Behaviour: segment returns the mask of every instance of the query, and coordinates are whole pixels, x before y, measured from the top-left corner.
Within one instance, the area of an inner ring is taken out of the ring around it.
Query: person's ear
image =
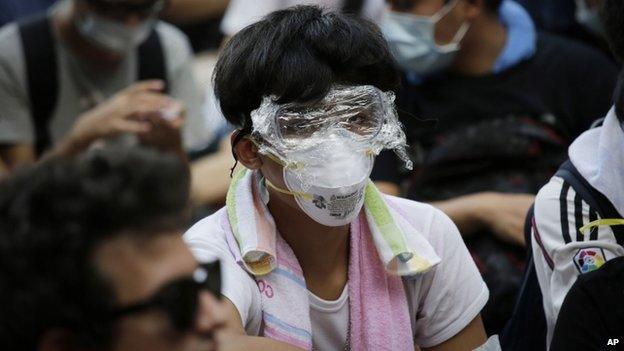
[[[39,341],[37,350],[42,351],[77,351],[77,348],[75,346],[72,333],[66,330],[60,329],[52,329],[44,332]]]
[[[467,1],[461,1],[464,5],[464,13],[467,21],[471,21],[480,16],[483,12],[488,11],[487,6],[484,0],[469,0]]]
[[[242,138],[237,144],[233,146],[233,150],[239,162],[249,169],[254,170],[260,169],[262,167],[263,163],[259,153],[257,152],[257,148],[253,142],[248,138]],[[232,141],[234,141],[235,135],[234,133],[232,136]]]

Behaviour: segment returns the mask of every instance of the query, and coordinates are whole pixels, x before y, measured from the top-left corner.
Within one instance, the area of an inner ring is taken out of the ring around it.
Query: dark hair
[[[389,0],[390,3],[398,9],[403,10],[411,10],[414,6],[416,2],[415,0]],[[486,8],[489,12],[496,13],[502,4],[502,0],[483,0]],[[453,0],[444,0],[444,3],[448,3]],[[476,0],[468,0],[473,2]]]
[[[313,101],[324,97],[333,84],[372,85],[384,91],[392,90],[398,87],[400,79],[388,46],[377,26],[370,21],[351,15],[331,12],[325,13],[317,6],[298,6],[271,13],[262,20],[245,28],[231,38],[222,51],[214,72],[215,95],[219,100],[222,111],[229,122],[239,127],[251,125],[249,113],[259,106],[264,96],[276,95],[280,103]]]
[[[605,31],[611,50],[617,59],[624,62],[624,1],[620,0],[604,0],[602,5],[601,14],[605,29]],[[621,72],[618,83],[616,87],[614,100],[615,100],[616,111],[620,120],[624,120],[624,72]]]
[[[177,157],[142,148],[105,147],[85,154],[77,159],[62,159],[50,160],[17,172],[0,184],[0,345],[7,350],[35,350],[42,334],[53,327],[71,331],[78,346],[100,349],[106,347],[111,337],[111,326],[107,315],[115,299],[111,289],[99,276],[91,261],[91,255],[97,245],[118,235],[127,235],[146,240],[169,229],[181,229],[185,222],[189,183],[186,167]]]
[[[484,0],[485,5],[487,9],[488,9],[492,12],[497,12],[499,9],[501,5],[503,0]]]

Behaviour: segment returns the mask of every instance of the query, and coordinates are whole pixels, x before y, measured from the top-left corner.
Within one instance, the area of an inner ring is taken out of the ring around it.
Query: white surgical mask
[[[599,13],[599,6],[588,7],[585,0],[576,0],[576,11],[575,15],[576,19],[580,24],[584,26],[596,35],[600,36],[604,36],[605,34],[604,26],[601,20]]]
[[[438,45],[435,40],[435,25],[456,6],[459,0],[455,0],[445,6],[435,14],[429,17],[391,11],[387,13],[382,25],[382,30],[396,61],[404,70],[421,75],[429,75],[444,70],[450,66],[460,48],[460,43],[470,26],[467,22],[462,25],[451,42],[444,45]]]
[[[343,137],[335,135],[327,139],[327,146],[336,151],[328,154],[323,154],[318,149],[314,149],[299,153],[296,157],[306,161],[305,164],[297,165],[291,164],[284,167],[283,176],[288,190],[280,189],[267,181],[268,186],[280,192],[293,195],[300,208],[311,218],[322,225],[335,227],[349,224],[357,217],[364,203],[364,192],[373,168],[374,159],[372,155],[357,150],[358,148],[352,146],[350,140]]]
[[[105,48],[120,53],[124,53],[134,49],[146,40],[155,25],[156,20],[152,18],[144,21],[133,27],[127,26],[119,22],[105,18],[95,14],[91,13],[78,19],[76,23],[78,29],[81,34],[88,39]]]

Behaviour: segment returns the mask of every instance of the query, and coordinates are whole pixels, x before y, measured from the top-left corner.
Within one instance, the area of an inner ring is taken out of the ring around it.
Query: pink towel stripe
[[[278,257],[278,267],[280,267],[286,269],[294,274],[301,276],[303,276],[303,272],[299,266],[295,266],[292,262],[288,262],[287,260],[280,260]]]
[[[268,337],[272,339],[287,342],[287,343],[305,350],[310,350],[312,346],[311,344],[304,341],[298,339],[290,335],[291,334],[284,333],[268,325],[264,325],[264,336]]]

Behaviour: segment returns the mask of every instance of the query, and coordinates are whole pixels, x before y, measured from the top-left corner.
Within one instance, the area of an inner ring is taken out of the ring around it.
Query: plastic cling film
[[[334,86],[322,100],[308,103],[294,103],[278,104],[275,96],[265,97],[259,108],[250,113],[253,125],[252,136],[259,146],[259,153],[271,154],[280,159],[284,165],[299,164],[318,164],[323,162],[323,156],[337,152],[328,141],[337,138],[349,140],[349,145],[353,151],[376,155],[384,149],[393,149],[408,168],[413,168],[406,150],[407,145],[405,134],[399,121],[394,102],[396,96],[391,92],[384,92],[372,86]],[[297,158],[301,154],[306,154],[306,159]],[[305,152],[313,149],[318,152]],[[314,180],[308,179],[305,183]]]

